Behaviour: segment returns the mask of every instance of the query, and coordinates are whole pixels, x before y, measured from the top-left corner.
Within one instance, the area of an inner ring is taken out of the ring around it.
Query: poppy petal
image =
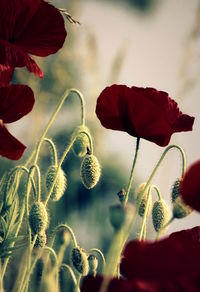
[[[44,1],[40,1],[40,4],[36,12],[29,23],[24,31],[16,41],[16,44],[22,48],[27,52],[31,54],[44,57],[57,52],[62,47],[65,40],[67,34],[65,29],[64,20],[60,12],[55,7]]]
[[[12,78],[13,72],[14,72],[14,68],[7,65],[0,64],[0,86],[4,86],[9,84]]]
[[[198,160],[198,161],[191,165],[186,172],[180,184],[180,194],[183,199],[187,205],[189,205],[191,208],[196,210],[200,212],[200,184],[199,180],[200,174],[200,160]]]
[[[8,86],[0,87],[0,119],[2,119],[4,123],[11,123],[16,121],[20,119],[25,115],[29,113],[32,109],[34,104],[34,96],[33,92],[30,87],[29,87],[25,85],[10,85]]]
[[[132,241],[128,243],[124,251],[121,266],[122,274],[129,279],[134,279],[134,278],[146,280],[167,279],[176,279],[176,278],[193,276],[199,268],[200,258],[200,227],[195,227],[195,228],[174,233],[167,238],[153,243],[151,242],[146,242]]]
[[[2,122],[0,125],[0,155],[9,159],[16,160],[20,159],[23,154],[26,147],[25,145],[24,145],[12,135],[9,132]]]

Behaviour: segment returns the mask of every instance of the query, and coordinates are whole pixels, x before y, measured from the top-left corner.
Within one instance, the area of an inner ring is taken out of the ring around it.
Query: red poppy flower
[[[14,69],[14,68],[7,65],[4,65],[0,64],[0,87],[3,86],[8,85],[10,82],[11,81]]]
[[[5,125],[5,124],[14,122],[20,119],[25,115],[31,111],[34,104],[34,96],[32,90],[28,86],[24,85],[9,85],[7,86],[0,87],[0,155],[8,158],[14,160],[18,160],[22,155],[26,147],[25,145],[24,145],[12,135],[9,132]]]
[[[43,57],[57,52],[63,45],[66,36],[66,32],[62,15],[56,8],[45,1],[41,0],[0,0],[0,63],[14,67],[22,67],[26,66],[29,71],[40,77],[43,77],[43,73],[34,61],[29,55],[30,54]]]
[[[166,146],[169,142],[172,134],[176,132],[187,131],[191,131],[194,122],[194,118],[184,114],[180,111],[176,102],[170,98],[166,92],[161,91],[151,88],[142,88],[132,87],[130,88],[124,85],[113,85],[104,89],[98,98],[97,102],[96,111],[97,116],[103,126],[109,129],[124,131],[135,137],[140,137],[153,142],[161,146]]]
[[[200,180],[199,182],[200,176],[200,160],[198,160],[198,161],[191,165],[185,174],[180,184],[180,194],[187,205],[189,205],[191,208],[196,210],[200,212]]]
[[[191,229],[173,233],[167,238],[153,243],[151,242],[147,242],[131,241],[125,248],[121,265],[121,271],[124,278],[120,279],[112,279],[108,280],[107,292],[120,292],[143,291],[147,292],[176,291],[200,291],[200,227],[196,227]],[[106,280],[101,277],[94,278],[92,277],[86,277],[82,286],[82,292],[99,291],[103,281]]]

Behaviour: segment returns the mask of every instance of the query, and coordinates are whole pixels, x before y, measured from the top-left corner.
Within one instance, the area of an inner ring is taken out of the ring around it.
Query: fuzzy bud
[[[182,180],[178,179],[177,179],[174,184],[172,190],[171,198],[172,202],[173,204],[179,195],[179,191],[180,181]]]
[[[33,233],[36,234],[42,233],[47,227],[48,221],[48,215],[45,207],[43,203],[41,202],[36,202],[32,205],[29,216],[29,221],[30,227]]]
[[[89,270],[89,274],[94,275],[92,276],[96,276],[96,272],[98,265],[98,260],[96,256],[92,254],[88,256]]]
[[[46,245],[47,241],[47,237],[45,232],[41,232],[43,233],[39,233],[37,236],[34,246],[34,248],[42,248]]]
[[[88,137],[85,133],[81,133],[81,131],[84,131],[90,134],[89,129],[87,127],[83,126],[78,126],[75,130],[72,136],[72,140],[75,136],[77,136],[72,148],[75,155],[79,157],[84,157],[87,153],[87,148],[89,148],[89,141]]]
[[[97,158],[93,155],[91,154],[87,154],[84,158],[81,164],[80,173],[81,178],[84,185],[87,189],[91,189],[92,188],[98,183],[101,173],[101,168]]]
[[[84,249],[81,248],[77,246],[72,249],[71,258],[72,263],[74,267],[78,272],[84,276],[86,276],[88,274],[89,270],[89,266],[88,261],[87,254]]]
[[[153,206],[152,213],[152,219],[154,228],[156,232],[160,232],[167,223],[168,223],[169,219],[169,214],[168,207],[165,201],[161,199],[161,200],[155,202]]]
[[[143,217],[145,212],[145,210],[147,206],[147,202],[149,201],[148,210],[148,215],[152,208],[152,197],[149,193],[150,197],[148,201],[148,189],[146,190],[144,194],[143,195],[143,191],[145,187],[146,183],[143,183],[137,188],[136,193],[136,204],[138,208],[138,213],[140,217]],[[142,196],[142,201],[141,198],[141,194]],[[139,204],[140,202],[140,206],[138,206]]]
[[[174,218],[180,219],[185,217],[189,215],[192,211],[192,209],[184,203],[182,199],[180,198],[182,197],[176,197],[178,198],[174,201],[173,206],[173,214]]]
[[[126,215],[126,210],[123,205],[118,204],[109,207],[109,214],[110,222],[112,226],[115,230],[119,230],[123,225],[125,221]]]
[[[119,201],[123,204],[125,202],[126,196],[127,194],[125,189],[123,187],[117,194],[119,198]]]
[[[67,185],[67,180],[64,172],[60,167],[59,169],[56,181],[50,198],[54,201],[58,201],[63,195],[66,189]],[[49,167],[49,168],[46,175],[46,187],[48,192],[49,192],[54,181],[55,175],[56,177],[57,167],[53,165]]]

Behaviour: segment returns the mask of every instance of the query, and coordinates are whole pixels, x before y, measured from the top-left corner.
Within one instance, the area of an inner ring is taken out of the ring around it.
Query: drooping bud
[[[127,194],[125,189],[123,187],[117,194],[119,198],[119,201],[123,204],[125,202],[126,196]]]
[[[174,184],[172,190],[171,198],[172,202],[173,204],[179,195],[179,188],[181,179],[177,179]]]
[[[66,189],[67,185],[67,180],[64,171],[60,168],[59,167],[57,178],[53,188],[53,190],[50,198],[54,201],[58,201],[63,195]],[[57,167],[53,165],[49,167],[49,168],[46,175],[46,187],[48,192],[49,192],[54,181],[55,175],[56,177]]]
[[[153,206],[152,213],[152,219],[154,228],[156,232],[160,232],[168,222],[169,220],[169,214],[168,207],[165,201],[161,199],[161,200],[155,202]]]
[[[148,215],[152,208],[152,197],[150,193],[149,196],[149,200],[148,197],[148,187],[147,189],[144,194],[143,191],[145,187],[146,183],[143,183],[137,188],[136,193],[136,204],[138,209],[138,213],[140,217],[143,217],[145,212],[146,207],[148,202],[148,211],[147,213]],[[141,197],[142,195],[142,199],[141,201]],[[139,205],[140,203],[140,207]]]
[[[83,126],[78,126],[75,130],[72,136],[72,140],[75,136],[77,136],[72,148],[75,155],[79,157],[82,157],[86,155],[87,153],[87,148],[89,148],[89,141],[88,136],[84,133],[80,133],[83,131],[88,132],[86,133],[90,134],[89,129],[87,127]]]
[[[43,203],[41,202],[36,202],[32,205],[29,216],[29,221],[30,227],[33,233],[36,234],[42,233],[42,232],[46,230],[48,222],[48,215],[45,207]]]
[[[84,249],[81,248],[77,246],[72,249],[71,258],[72,263],[74,267],[78,272],[84,276],[86,276],[87,275],[89,271],[89,267],[87,254]]]
[[[84,158],[81,164],[80,173],[81,178],[84,185],[87,189],[91,189],[92,188],[98,183],[101,173],[101,168],[97,158],[92,154],[87,154]]]
[[[88,258],[89,268],[89,274],[92,274],[90,275],[96,276],[96,273],[98,265],[98,260],[96,256],[92,254],[91,255],[90,254]]]
[[[36,248],[42,248],[46,245],[47,241],[47,237],[45,232],[44,232],[37,234],[37,236],[34,246]]]
[[[116,204],[118,205],[113,205],[109,207],[109,216],[110,222],[112,226],[115,230],[119,230],[121,228],[125,221],[126,215],[126,211],[124,206],[120,204]]]
[[[174,202],[173,205],[173,214],[174,218],[180,219],[185,217],[189,215],[192,211],[192,209],[184,203],[181,197],[179,195]]]

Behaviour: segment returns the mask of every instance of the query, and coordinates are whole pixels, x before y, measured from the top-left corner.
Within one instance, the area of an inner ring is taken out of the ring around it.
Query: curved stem
[[[57,266],[58,262],[56,253],[55,253],[54,249],[48,246],[46,246],[42,249],[48,251],[49,251],[53,257],[55,262],[55,266]]]
[[[70,234],[71,235],[74,247],[77,247],[77,243],[76,238],[72,229],[66,224],[61,224],[59,225],[55,228],[55,229],[53,233],[52,239],[51,246],[53,246],[53,244],[56,234],[59,230],[66,229]]]
[[[80,290],[79,291],[80,281],[82,276],[80,273],[78,276],[77,283],[75,288],[75,292],[79,292]]]
[[[56,167],[57,165],[57,161],[58,161],[57,157],[57,153],[55,145],[52,140],[48,138],[44,138],[44,142],[46,142],[50,145],[52,153],[53,163]]]
[[[147,216],[149,208],[150,201],[151,197],[151,187],[149,187],[147,197],[147,202],[145,210],[142,221],[142,223],[139,235],[139,240],[140,242],[143,238],[144,240],[144,230],[146,226]]]
[[[40,188],[41,182],[40,184],[41,179],[40,170],[38,166],[38,165],[35,164],[31,166],[29,170],[29,174],[28,178],[32,179],[32,173],[34,170],[35,169],[37,173],[37,199],[38,203],[40,201],[41,191],[41,186]]]
[[[104,256],[102,252],[100,252],[102,251],[96,248],[93,248],[89,250],[89,253],[94,253],[95,252],[99,254],[101,258],[103,265],[104,267],[106,264],[105,257]]]
[[[156,185],[152,185],[150,188],[152,189],[150,190],[155,190],[158,196],[158,200],[162,200],[162,198],[161,193],[159,189]]]
[[[79,90],[72,88],[74,89],[70,89],[70,92],[75,93],[78,95],[81,105],[81,122],[84,127],[85,123],[85,102],[82,94]]]
[[[79,134],[85,134],[88,138],[90,146],[90,151],[92,155],[93,153],[93,143],[92,138],[89,132],[83,130],[78,133]],[[77,135],[76,136],[77,138]]]
[[[140,138],[137,138],[136,142],[136,146],[134,158],[133,162],[130,176],[128,185],[127,190],[126,197],[124,202],[124,206],[126,206],[128,200],[131,187],[133,180],[135,167],[138,155],[139,148]]]
[[[75,286],[77,285],[77,281],[74,273],[72,269],[69,265],[62,263],[64,264],[61,264],[60,268],[66,269],[69,273],[70,274],[72,279]]]

